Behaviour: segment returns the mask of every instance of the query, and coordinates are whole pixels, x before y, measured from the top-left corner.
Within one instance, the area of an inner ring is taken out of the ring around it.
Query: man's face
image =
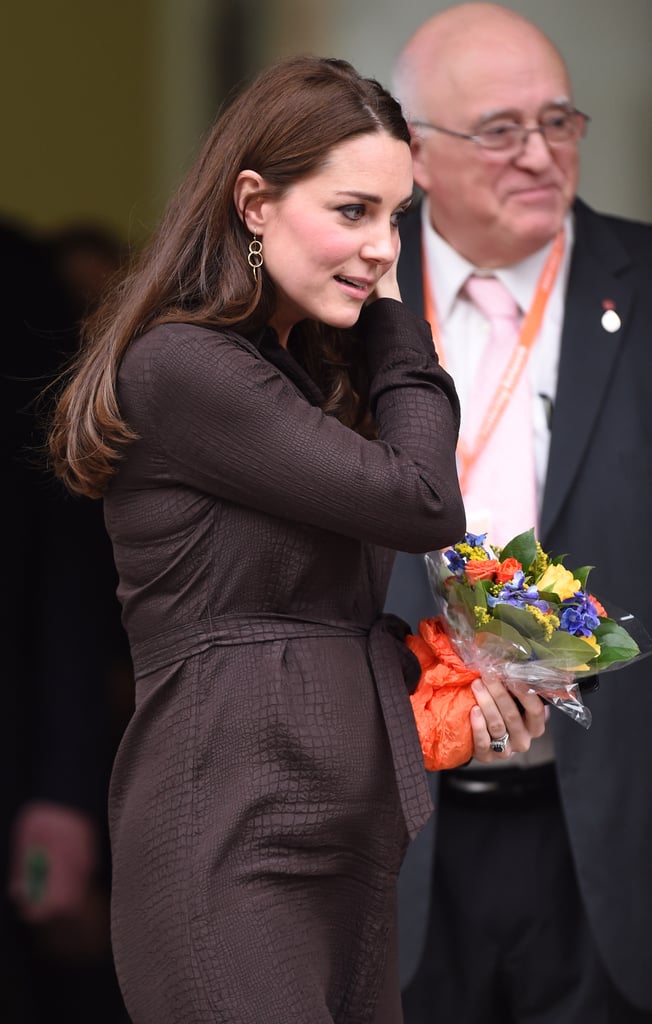
[[[502,153],[481,148],[478,144],[428,129],[417,129],[414,144],[415,181],[428,193],[432,223],[445,239],[472,262],[485,267],[508,266],[543,247],[556,235],[574,198],[578,183],[579,160],[577,139],[550,147],[539,132],[530,133],[525,145],[516,152]],[[470,47],[433,73],[428,95],[424,93],[424,119],[443,127],[468,134],[496,125],[517,123],[532,128],[542,116],[559,105],[572,106],[570,87],[565,69],[555,52],[535,39],[527,46],[506,44],[499,52],[482,47]]]

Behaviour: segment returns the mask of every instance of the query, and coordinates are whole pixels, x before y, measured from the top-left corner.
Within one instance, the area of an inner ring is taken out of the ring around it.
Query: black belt
[[[550,798],[557,794],[557,778],[553,763],[548,763],[531,767],[475,770],[471,769],[444,771],[440,773],[441,798],[450,800],[479,805],[483,803],[515,803]]]

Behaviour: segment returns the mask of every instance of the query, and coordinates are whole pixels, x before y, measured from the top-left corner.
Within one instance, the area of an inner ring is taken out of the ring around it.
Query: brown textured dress
[[[360,324],[366,342],[379,441],[365,440],[320,410],[316,388],[289,354],[235,334],[185,325],[158,326],[132,344],[120,369],[120,409],[141,438],[129,446],[104,506],[120,577],[119,591],[136,671],[136,709],[114,764],[110,807],[114,866],[113,935],[117,970],[133,1024],[359,1024],[402,1019],[393,962],[395,882],[407,839],[428,819],[430,803],[396,638],[381,612],[394,548],[421,552],[454,541],[465,528],[454,460],[458,407],[451,381],[438,365],[427,325],[393,300],[380,300],[362,312]]]

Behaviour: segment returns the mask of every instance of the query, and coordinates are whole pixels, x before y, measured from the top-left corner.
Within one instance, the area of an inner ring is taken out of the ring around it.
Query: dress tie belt
[[[408,626],[394,615],[382,614],[369,626],[351,621],[299,619],[276,614],[251,614],[217,618],[171,629],[167,632],[132,644],[131,653],[136,679],[217,646],[235,646],[298,638],[341,637],[367,637],[369,659],[389,741],[400,800],[408,834],[413,839],[430,817],[433,809],[408,690],[415,685],[419,675],[419,664],[403,642]]]

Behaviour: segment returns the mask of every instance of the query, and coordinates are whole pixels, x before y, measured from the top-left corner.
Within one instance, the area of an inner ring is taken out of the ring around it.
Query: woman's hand
[[[99,841],[97,825],[84,813],[73,808],[47,801],[34,801],[25,805],[20,812],[13,827],[10,895],[17,907],[19,915],[28,923],[43,923],[60,918],[72,919],[82,914],[86,899],[94,881],[98,865]]]
[[[474,757],[480,762],[489,763],[508,759],[514,751],[523,752],[529,749],[532,739],[542,735],[545,729],[546,705],[533,691],[520,696],[518,705],[496,673],[486,673],[482,678],[474,680],[472,687],[478,705],[471,710],[471,724],[474,741]],[[508,741],[504,753],[493,752],[490,745],[492,740],[496,741],[501,739],[508,733]]]

